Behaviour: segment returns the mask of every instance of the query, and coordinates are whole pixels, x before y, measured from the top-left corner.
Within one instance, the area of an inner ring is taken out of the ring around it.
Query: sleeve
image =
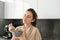
[[[36,40],[42,40],[41,35],[38,29],[36,31]]]

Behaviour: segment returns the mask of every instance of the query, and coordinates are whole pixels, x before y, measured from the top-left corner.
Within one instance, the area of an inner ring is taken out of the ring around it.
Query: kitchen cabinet
[[[24,0],[24,11],[28,9],[29,8],[33,8],[36,12],[38,11],[37,6],[38,8],[38,2],[37,4],[38,0]],[[27,4],[30,6],[27,7],[26,3]]]
[[[5,13],[4,18],[7,19],[22,19],[25,11],[29,8],[32,8],[36,10],[37,12],[37,0],[15,0],[11,2],[5,2]]]
[[[35,9],[36,13],[37,11],[38,19],[59,19],[60,17],[60,1],[58,0],[9,0],[11,1],[7,1],[6,0],[5,5],[4,18],[7,19],[22,19],[25,11],[29,8],[31,8]],[[1,12],[2,12],[2,11],[1,10]],[[2,15],[2,14],[1,13],[1,15]]]
[[[23,2],[20,0],[15,0],[11,2],[5,2],[5,14],[4,18],[7,19],[21,19],[23,14]]]
[[[39,19],[60,19],[60,0],[38,0],[38,15]]]

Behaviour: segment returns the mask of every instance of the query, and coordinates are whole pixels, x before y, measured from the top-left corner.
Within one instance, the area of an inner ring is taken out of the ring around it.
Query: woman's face
[[[34,21],[33,17],[32,12],[28,11],[26,11],[23,18],[23,23],[26,24],[31,24],[31,22],[35,22]]]

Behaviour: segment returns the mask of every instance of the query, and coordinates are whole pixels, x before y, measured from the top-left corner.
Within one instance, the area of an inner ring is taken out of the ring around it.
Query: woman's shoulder
[[[33,29],[39,31],[38,27],[34,26],[33,25]]]

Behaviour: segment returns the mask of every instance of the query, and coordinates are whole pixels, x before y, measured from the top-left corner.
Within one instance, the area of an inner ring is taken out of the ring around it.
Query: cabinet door
[[[6,2],[5,5],[5,18],[8,19],[22,19],[25,11],[29,8],[32,8],[36,10],[37,13],[37,0],[15,0],[12,2]]]
[[[38,0],[24,0],[23,5],[24,3],[24,11],[25,11],[29,8],[33,8],[37,13],[38,9],[37,11],[38,3],[37,5]]]
[[[58,18],[56,19],[60,18],[60,0],[38,0],[38,11],[39,19],[55,19]]]
[[[12,2],[6,2],[5,5],[5,19],[21,19],[23,15],[23,1],[19,0],[15,0]]]

